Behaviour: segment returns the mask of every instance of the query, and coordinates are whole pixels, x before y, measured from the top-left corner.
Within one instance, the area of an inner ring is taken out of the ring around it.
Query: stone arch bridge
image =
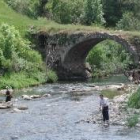
[[[55,70],[57,73],[60,80],[73,80],[75,79],[80,80],[84,80],[90,77],[91,75],[91,71],[88,65],[85,64],[85,61],[86,57],[91,49],[96,45],[101,42],[107,39],[114,40],[114,41],[119,43],[120,44],[130,53],[133,58],[135,63],[137,64],[139,63],[140,53],[140,48],[139,50],[140,44],[140,40],[138,36],[128,35],[123,34],[119,32],[114,34],[102,32],[82,32],[78,31],[80,32],[71,33],[61,32],[53,34],[50,33],[40,32],[36,35],[36,39],[38,43],[39,49],[41,52],[45,57],[45,59],[47,66]]]

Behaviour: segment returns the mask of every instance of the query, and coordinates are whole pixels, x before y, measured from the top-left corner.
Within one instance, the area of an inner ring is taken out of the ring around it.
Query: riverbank
[[[136,125],[136,127],[140,127],[140,109],[130,108],[128,106],[128,101],[131,95],[136,92],[139,86],[133,85],[127,85],[127,88],[125,87],[122,89],[125,90],[125,91],[126,92],[121,95],[116,96],[112,99],[109,99],[109,107],[110,121],[110,125],[114,125],[129,126],[134,125],[134,126]],[[99,111],[97,112],[95,113],[97,114],[93,114],[86,120],[89,124],[90,123],[102,124],[102,119],[101,114],[103,114]],[[130,120],[132,117],[133,121],[134,121],[136,114],[138,117],[138,122],[137,124],[129,124],[131,123]]]

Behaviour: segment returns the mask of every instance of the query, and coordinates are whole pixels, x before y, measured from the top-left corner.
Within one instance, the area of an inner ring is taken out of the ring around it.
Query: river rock
[[[99,86],[95,86],[94,89],[95,90],[99,91],[103,89]]]
[[[0,94],[5,95],[7,90],[7,89],[2,89],[1,91],[0,89]],[[13,93],[13,89],[8,89],[10,92],[11,93]]]
[[[124,84],[120,84],[118,85],[110,85],[100,86],[96,86],[92,87],[92,90],[97,90],[98,91],[110,89],[108,90],[125,90],[126,86]]]
[[[13,103],[9,101],[10,102],[5,102],[0,104],[0,109],[5,109],[13,107]]]
[[[93,84],[89,84],[86,86],[91,87],[95,87],[95,85]]]
[[[117,103],[121,103],[125,101],[126,97],[125,95],[122,95],[114,97],[113,101]]]
[[[12,113],[18,113],[23,112],[17,108],[13,108]]]
[[[4,105],[0,105],[0,109],[7,109],[8,107]]]
[[[134,112],[134,114],[140,114],[140,109],[135,109]]]
[[[37,98],[41,98],[41,95],[32,95],[29,97],[33,99]]]
[[[110,85],[106,86],[106,89],[110,89],[115,90],[115,89],[119,90],[124,89],[124,84],[121,84],[117,85]]]
[[[20,137],[17,136],[11,136],[11,140],[16,140]]]
[[[13,105],[12,101],[7,102],[5,103],[9,109],[10,108],[14,106]]]
[[[17,106],[17,109],[22,110],[27,110],[29,108],[27,106],[23,105],[19,106]]]
[[[117,105],[116,105],[112,106],[113,113],[114,112],[118,112],[119,110],[119,106]]]
[[[25,100],[31,100],[32,98],[30,96],[26,95],[22,95],[22,98]]]
[[[135,125],[138,127],[140,127],[140,123],[139,123]]]
[[[47,93],[42,96],[43,97],[52,97],[50,96],[52,95]]]

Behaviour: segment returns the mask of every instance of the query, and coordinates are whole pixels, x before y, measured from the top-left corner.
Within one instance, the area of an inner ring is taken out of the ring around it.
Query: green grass
[[[42,72],[42,73],[40,72],[32,73],[32,75],[28,73],[24,72],[19,72],[21,73],[11,73],[8,75],[6,75],[2,77],[0,77],[0,89],[5,89],[6,86],[11,87],[13,89],[19,89],[31,86],[40,85],[38,84],[42,83],[46,82],[46,78],[45,76],[46,74]]]
[[[136,126],[136,125],[139,121],[138,117],[139,118],[140,117],[136,114],[132,116],[127,119],[127,126],[131,128]]]
[[[22,32],[24,32],[27,27],[27,26],[32,25],[32,24],[34,21],[25,16],[21,15],[17,13],[13,10],[2,0],[0,0],[0,24],[3,23],[8,23],[9,25],[13,25]]]
[[[136,92],[131,95],[128,101],[128,106],[132,108],[140,109],[140,87]]]
[[[50,70],[48,70],[47,73],[47,83],[53,83],[57,81],[58,79],[57,75],[54,71]]]
[[[3,23],[8,23],[9,25],[13,25],[24,35],[29,28],[29,27],[33,26],[37,28],[39,31],[50,32],[59,32],[59,31],[63,32],[67,32],[69,33],[78,31],[91,32],[95,32],[99,31],[104,32],[108,32],[114,34],[125,34],[134,36],[136,35],[140,36],[140,33],[135,31],[135,32],[113,31],[115,30],[110,29],[106,29],[102,27],[97,27],[97,25],[89,26],[75,25],[71,24],[65,25],[56,23],[52,21],[48,20],[44,18],[40,18],[36,20],[35,19],[31,19],[28,17],[24,15],[22,15],[16,12],[9,7],[4,1],[5,0],[0,0],[0,24]]]
[[[115,90],[111,90],[107,89],[106,90],[102,90],[101,93],[102,94],[106,97],[110,99],[113,99],[114,97],[122,94],[122,91]]]
[[[13,89],[19,89],[32,86],[36,86],[42,83],[53,83],[57,81],[58,80],[57,76],[55,72],[51,70],[46,71],[42,72],[38,71],[36,72],[28,73],[23,71],[18,73],[10,73],[2,77],[0,77],[0,89],[5,89],[6,87],[7,86],[12,88]]]

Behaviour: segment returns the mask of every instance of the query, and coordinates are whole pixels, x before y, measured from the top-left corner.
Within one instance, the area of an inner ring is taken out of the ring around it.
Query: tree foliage
[[[8,24],[2,24],[0,27],[0,68],[4,70],[6,72],[18,72],[24,70],[29,72],[34,71],[40,68],[41,68],[42,62],[41,55],[37,52],[31,49],[30,46],[30,42],[22,38],[19,33],[15,28],[15,27],[7,25]]]
[[[118,21],[119,21],[122,16],[122,14],[121,1],[119,0],[104,0],[102,1],[103,7],[104,17],[106,21],[106,26],[115,26]]]
[[[121,20],[117,23],[116,27],[117,29],[126,30],[140,30],[140,20],[139,22],[138,18],[136,18],[132,12],[126,12],[128,13],[124,13],[122,19],[119,19]]]
[[[89,62],[92,67],[93,73],[95,77],[96,73],[98,75],[96,76],[104,74],[103,75],[114,73],[118,73],[123,72],[123,70],[129,66],[132,62],[129,54],[125,51],[123,47],[117,43],[116,43],[113,41],[108,40],[99,44],[92,49],[87,57],[87,61]]]
[[[46,5],[46,11],[48,11],[49,18],[53,19],[54,20],[59,23],[65,24],[72,23],[80,23],[82,15],[83,15],[83,6],[84,0],[70,0],[72,1],[66,0],[50,0]]]
[[[91,25],[92,23],[103,24],[105,23],[105,21],[103,17],[103,10],[101,2],[101,0],[86,0],[85,4],[84,15],[84,20],[86,25]]]
[[[117,24],[117,29],[128,30],[140,30],[140,1],[138,0],[124,0],[124,2],[123,0],[121,4],[122,6],[122,17],[118,23]]]
[[[90,25],[94,24],[99,25],[103,25],[109,27],[116,27],[117,25],[117,29],[132,30],[140,30],[139,26],[140,20],[140,1],[138,0],[86,0],[5,0],[13,9],[32,18],[37,18],[41,16],[46,17],[59,23],[64,24],[79,24]],[[137,22],[135,26],[134,22]]]
[[[36,51],[30,48],[30,42],[21,37],[21,36],[18,30],[16,30],[14,26],[10,26],[7,24],[2,23],[4,24],[0,25],[0,88],[5,88],[6,86],[10,86],[13,88],[19,88],[26,87],[30,85],[34,85],[45,82],[47,81],[47,77],[49,77],[49,74],[46,73],[46,69],[41,57],[41,55]],[[52,80],[53,82],[54,80],[53,78],[57,79],[56,78],[56,77],[51,76]]]
[[[103,17],[103,14],[101,0],[70,0],[72,1],[66,0],[50,0],[46,5],[46,9],[49,13],[50,17],[57,22],[66,24],[67,23],[82,23],[87,25],[91,25],[92,23],[96,23],[101,24],[105,23],[105,21]]]

